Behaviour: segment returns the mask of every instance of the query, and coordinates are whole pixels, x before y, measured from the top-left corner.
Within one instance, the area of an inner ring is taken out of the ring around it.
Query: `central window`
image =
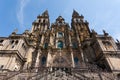
[[[63,42],[62,41],[58,41],[57,46],[59,48],[63,48]]]
[[[48,48],[48,43],[45,43],[44,46],[45,49]]]
[[[58,36],[59,38],[63,37],[63,33],[62,32],[58,32]]]
[[[79,59],[76,57],[74,59],[75,64],[78,64]]]
[[[46,62],[46,57],[42,57],[42,62],[41,62],[43,66]]]

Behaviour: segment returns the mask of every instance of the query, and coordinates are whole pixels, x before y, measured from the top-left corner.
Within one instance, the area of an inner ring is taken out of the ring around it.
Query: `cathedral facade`
[[[48,11],[47,10],[40,15],[38,15],[36,20],[32,23],[32,26],[31,30],[26,30],[21,34],[17,34],[16,31],[12,32],[9,37],[0,37],[0,80],[119,80],[120,76],[120,43],[118,40],[116,41],[104,30],[103,29],[103,34],[99,34],[94,30],[90,30],[89,27],[89,23],[85,20],[83,15],[79,15],[79,13],[78,12],[74,10],[72,16],[71,22],[71,26],[67,23],[65,21],[63,17],[62,16],[58,16],[58,17],[54,23],[50,24]]]

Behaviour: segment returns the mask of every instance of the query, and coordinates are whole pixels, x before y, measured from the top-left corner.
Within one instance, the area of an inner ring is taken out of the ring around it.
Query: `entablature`
[[[26,62],[26,60],[25,56],[22,56],[18,50],[0,50],[0,54],[17,54],[17,55],[20,59],[21,60],[24,62]]]

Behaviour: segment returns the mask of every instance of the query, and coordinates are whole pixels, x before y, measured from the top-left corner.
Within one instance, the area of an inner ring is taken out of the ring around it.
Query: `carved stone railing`
[[[9,72],[10,71],[3,73],[0,74],[0,79],[5,80],[45,80],[43,79],[48,80],[46,79],[50,80],[61,79],[68,80],[66,79],[71,80],[115,80],[115,79],[117,80],[116,76],[111,72],[107,72],[97,69],[95,68],[97,67],[93,67],[94,68],[90,69],[92,67],[87,68],[68,68],[70,69],[64,68],[58,68],[54,69],[45,67],[41,68],[35,68],[31,70],[30,69],[22,70],[23,71]]]

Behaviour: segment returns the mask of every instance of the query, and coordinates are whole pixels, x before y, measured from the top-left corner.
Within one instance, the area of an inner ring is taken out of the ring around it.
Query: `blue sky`
[[[8,36],[16,29],[18,29],[18,33],[20,33],[24,32],[25,29],[31,29],[32,23],[36,18],[36,17],[47,9],[49,11],[50,19],[51,23],[55,21],[56,18],[60,15],[64,17],[66,22],[71,23],[72,14],[73,10],[74,9],[84,16],[85,20],[87,20],[89,23],[90,29],[94,29],[100,34],[101,34],[103,29],[104,29],[111,35],[116,39],[116,38],[120,40],[120,0],[0,0],[0,36]]]

